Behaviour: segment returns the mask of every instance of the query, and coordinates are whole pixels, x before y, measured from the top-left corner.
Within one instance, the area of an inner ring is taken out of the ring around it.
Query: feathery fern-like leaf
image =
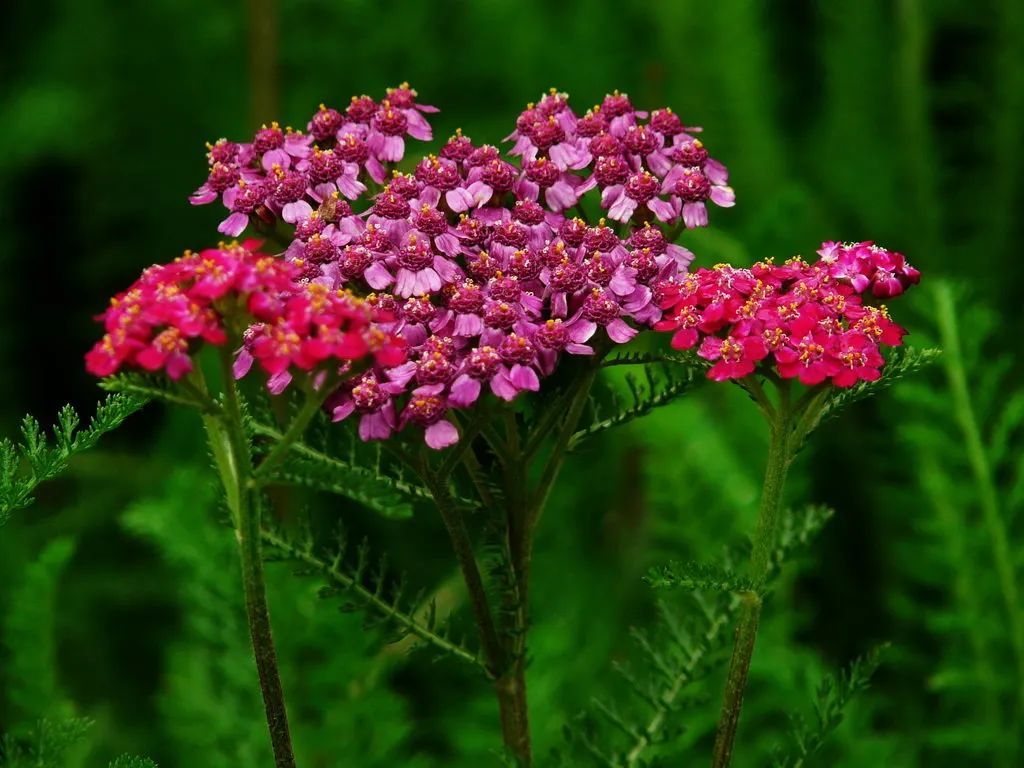
[[[868,687],[871,679],[880,664],[887,645],[883,645],[873,649],[853,662],[837,675],[826,677],[818,687],[814,703],[812,723],[798,715],[791,718],[793,725],[791,735],[793,745],[788,754],[776,757],[773,764],[774,768],[802,768],[821,748],[827,738],[841,723],[846,706],[855,695]]]
[[[632,635],[638,649],[639,663],[636,667],[619,666],[615,669],[627,682],[638,705],[630,715],[604,701],[594,707],[592,713],[566,728],[571,741],[581,747],[599,765],[615,768],[633,768],[644,764],[644,756],[652,748],[668,742],[682,730],[670,715],[680,708],[693,684],[707,675],[721,661],[716,654],[727,640],[729,627],[742,599],[736,592],[748,591],[752,585],[732,571],[731,563],[739,557],[730,551],[725,558],[726,566],[688,565],[671,565],[664,569],[654,569],[647,577],[656,586],[679,586],[688,590],[691,610],[685,614],[672,608],[663,600],[658,601],[660,625],[655,633],[633,630]],[[769,580],[777,575],[783,563],[819,531],[833,514],[827,507],[810,506],[802,509],[786,511],[771,562]],[[615,732],[626,735],[625,744],[616,748],[608,745],[612,738],[606,730],[592,727],[596,715],[612,723]]]
[[[115,394],[106,398],[98,407],[87,428],[79,430],[80,417],[71,406],[62,407],[52,431],[52,438],[48,438],[36,419],[26,415],[22,425],[22,440],[19,445],[8,439],[0,441],[0,527],[6,522],[12,512],[29,506],[34,500],[32,495],[36,487],[64,472],[72,456],[93,448],[103,435],[115,429],[146,403],[146,399],[137,395]]]
[[[701,590],[714,592],[741,593],[757,591],[757,587],[752,580],[734,573],[715,563],[671,561],[663,565],[652,567],[648,572],[645,579],[650,586],[657,589],[680,588],[688,590]]]
[[[692,367],[666,366],[663,373],[659,375],[653,366],[644,366],[642,378],[628,373],[625,380],[629,396],[612,395],[612,412],[607,414],[599,403],[592,402],[593,421],[576,431],[569,440],[568,451],[574,451],[585,441],[612,428],[628,423],[649,413],[655,409],[669,404],[688,392],[699,380],[696,370]]]
[[[153,761],[149,759],[136,756],[126,755],[122,755],[109,764],[109,768],[158,768],[157,764]]]
[[[53,717],[71,716],[72,708],[62,692],[57,677],[56,623],[58,582],[74,552],[74,541],[67,538],[53,540],[26,569],[22,580],[13,590],[8,608],[0,623],[3,629],[2,644],[6,652],[2,677],[5,699],[13,705],[21,720],[33,721],[44,716]]]
[[[72,718],[63,720],[40,719],[33,730],[20,739],[9,734],[0,739],[0,768],[66,768],[66,754],[84,739],[92,724],[90,720],[83,718]]]
[[[356,463],[360,457],[353,456],[353,461],[321,451],[306,442],[297,441],[289,448],[293,457],[270,476],[270,481],[309,487],[349,498],[387,517],[409,517],[412,513],[411,502],[432,499],[429,491],[420,484],[381,466],[379,460],[368,466]],[[278,430],[266,424],[253,421],[249,427],[255,435],[278,440],[283,436]],[[455,500],[460,506],[475,507],[476,502],[460,498]]]
[[[845,388],[832,388],[817,419],[818,423],[836,415],[846,407],[876,394],[890,387],[897,382],[915,372],[935,362],[941,354],[941,350],[936,348],[919,349],[912,347],[897,347],[890,352],[880,378],[875,381],[863,381],[851,387]]]
[[[393,635],[391,642],[397,642],[405,637],[412,636],[433,647],[443,655],[483,668],[485,663],[479,653],[470,650],[460,641],[453,639],[431,603],[424,604],[420,598],[412,599],[410,607],[405,604],[402,585],[392,583],[387,568],[386,559],[380,559],[374,564],[371,560],[368,544],[364,542],[357,548],[354,566],[347,563],[348,545],[343,534],[339,535],[338,548],[328,556],[320,556],[310,536],[305,536],[297,540],[290,539],[282,532],[264,528],[263,541],[273,555],[298,563],[328,581],[329,587],[322,592],[323,597],[342,595],[349,597],[352,602],[345,609],[364,609],[376,616],[376,622],[389,628]]]

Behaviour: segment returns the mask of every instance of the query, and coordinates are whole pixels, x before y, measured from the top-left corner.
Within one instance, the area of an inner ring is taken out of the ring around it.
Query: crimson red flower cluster
[[[175,381],[193,370],[192,355],[201,342],[222,346],[228,339],[225,316],[241,314],[244,322],[256,320],[246,333],[254,339],[243,371],[236,362],[236,373],[244,373],[255,358],[270,375],[284,378],[291,366],[307,371],[329,358],[347,362],[372,354],[381,364],[396,365],[404,361],[404,343],[383,330],[376,322],[391,320],[376,307],[343,291],[331,291],[323,286],[297,282],[299,270],[293,263],[256,251],[257,241],[248,241],[241,245],[234,243],[196,253],[188,252],[173,262],[149,267],[127,290],[115,296],[101,318],[107,332],[86,356],[87,371],[100,377],[112,375],[124,368],[164,372]]]
[[[859,381],[877,380],[884,362],[878,346],[900,346],[906,331],[891,320],[885,307],[865,304],[865,296],[895,296],[919,280],[919,274],[901,255],[867,243],[848,245],[825,243],[819,253],[822,257],[812,265],[798,257],[776,266],[771,260],[757,263],[748,269],[719,264],[711,269],[700,269],[677,280],[666,281],[658,286],[658,304],[667,312],[655,329],[673,332],[671,345],[680,351],[696,347],[700,356],[715,363],[708,372],[708,378],[718,381],[744,378],[757,370],[774,372],[783,379],[796,379],[808,386],[829,381],[837,387],[849,387]]]

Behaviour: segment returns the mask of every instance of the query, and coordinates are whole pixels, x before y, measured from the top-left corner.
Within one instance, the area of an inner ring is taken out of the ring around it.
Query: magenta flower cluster
[[[552,91],[519,115],[508,154],[456,132],[435,155],[424,156],[404,175],[393,167],[405,154],[405,137],[428,140],[432,132],[424,116],[434,109],[418,104],[416,92],[403,84],[377,102],[365,96],[354,98],[345,112],[321,106],[303,133],[270,125],[242,145],[222,140],[209,147],[210,177],[191,198],[195,204],[220,200],[228,210],[220,231],[235,236],[253,222],[265,230],[292,224],[284,255],[312,282],[355,292],[397,317],[392,329],[409,345],[409,361],[390,368],[378,364],[342,388],[329,402],[336,420],[358,415],[362,439],[382,439],[409,424],[420,425],[431,448],[443,448],[459,439],[451,411],[471,407],[486,390],[509,402],[525,391],[537,391],[563,355],[593,355],[595,343],[624,343],[662,318],[653,287],[684,274],[694,255],[671,241],[680,229],[707,224],[707,201],[730,207],[734,200],[725,169],[671,110],[636,111],[627,96],[616,92],[582,116],[573,111],[565,94]],[[573,212],[591,189],[590,204],[606,210],[606,218],[591,226]]]
[[[920,275],[900,254],[866,242],[846,245],[828,242],[818,251],[820,259],[812,265],[797,257],[780,265],[762,261],[747,269],[724,265],[698,270],[679,279],[668,280],[657,287],[658,303],[667,312],[655,329],[673,332],[671,345],[680,351],[696,347],[699,355],[713,363],[707,376],[714,380],[741,379],[759,369],[812,386],[828,381],[839,388],[879,379],[884,361],[879,346],[901,346],[905,330],[891,320],[886,308],[865,304],[865,297],[892,298],[918,282]]]

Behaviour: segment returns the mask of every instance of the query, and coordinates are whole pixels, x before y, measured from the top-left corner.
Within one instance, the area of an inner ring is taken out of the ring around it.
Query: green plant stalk
[[[952,294],[948,284],[942,283],[935,289],[938,324],[944,350],[943,361],[953,401],[954,414],[960,426],[966,453],[977,486],[983,521],[989,541],[1007,616],[1017,673],[1017,718],[1024,716],[1024,610],[1021,606],[1007,528],[1000,511],[1000,506],[992,471],[969,391],[956,321]]]
[[[325,382],[319,391],[311,390],[307,391],[305,401],[286,431],[259,463],[253,472],[254,479],[260,480],[266,477],[284,458],[292,446],[303,434],[329,394],[334,390],[330,382]]]
[[[725,768],[730,764],[763,603],[763,589],[770,571],[771,558],[778,535],[785,481],[795,449],[792,430],[793,420],[789,407],[787,389],[781,389],[782,394],[774,419],[770,421],[770,441],[761,501],[753,540],[749,576],[753,580],[755,589],[742,595],[732,653],[727,674],[723,703],[716,729],[712,761],[712,768]]]
[[[507,522],[508,544],[515,591],[502,629],[507,642],[508,668],[495,684],[505,744],[521,766],[531,766],[533,761],[529,724],[526,672],[527,640],[529,628],[529,586],[534,538],[538,522],[565,460],[571,438],[582,415],[603,354],[598,354],[576,380],[569,401],[563,404],[559,399],[550,409],[557,410],[553,420],[541,419],[544,431],[558,423],[558,416],[564,414],[536,488],[529,488],[528,476],[535,440],[520,440],[513,414],[508,411],[506,425],[506,453],[511,459],[505,467],[504,485],[507,502]]]
[[[295,768],[295,760],[267,604],[261,544],[260,508],[253,478],[248,440],[244,433],[241,408],[228,354],[221,354],[225,393],[225,407],[222,414],[202,416],[235,529],[241,557],[243,587],[247,617],[276,768]]]

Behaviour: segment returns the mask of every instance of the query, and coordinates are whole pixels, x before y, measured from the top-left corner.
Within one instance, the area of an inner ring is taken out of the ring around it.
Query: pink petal
[[[413,109],[402,110],[407,119],[407,130],[409,135],[416,139],[423,141],[432,141],[432,130],[430,125],[420,112]]]
[[[204,185],[197,189],[189,198],[190,205],[200,205],[209,203],[217,199],[218,196],[216,192],[212,190],[204,184]]]
[[[616,221],[625,222],[629,220],[637,206],[637,202],[623,193],[612,205],[608,212],[608,217]]]
[[[509,379],[520,390],[538,391],[541,386],[536,371],[531,367],[517,364],[512,367]]]
[[[706,206],[703,202],[697,202],[693,203],[687,203],[683,205],[682,211],[684,222],[687,228],[693,228],[706,226],[708,222],[708,218]]]
[[[459,213],[467,211],[472,206],[474,201],[472,194],[462,187],[450,190],[445,194],[445,198],[448,205],[454,212]]]
[[[460,314],[456,316],[452,335],[464,337],[474,337],[480,335],[484,328],[482,319],[479,316],[471,314]]]
[[[376,439],[387,439],[391,434],[395,425],[393,407],[389,402],[380,412],[363,415],[360,421],[359,430],[360,438],[364,441]]]
[[[392,283],[394,279],[392,275],[380,261],[376,261],[367,268],[364,273],[364,278],[373,290],[382,290]]]
[[[236,212],[231,214],[221,222],[217,229],[221,233],[230,237],[236,237],[242,233],[248,224],[248,217],[245,213]]]
[[[448,398],[451,404],[458,407],[467,407],[471,405],[478,399],[481,389],[480,381],[462,373],[452,384]]]
[[[247,349],[243,347],[238,352],[232,367],[233,375],[236,380],[242,378],[248,373],[252,366],[254,359]]]
[[[272,170],[275,165],[281,166],[283,168],[288,168],[291,164],[291,158],[288,153],[280,149],[274,149],[264,153],[261,162],[262,167],[268,172]]]
[[[337,179],[338,190],[348,199],[353,200],[357,199],[362,193],[366,191],[366,186],[360,182],[353,176],[343,175]]]
[[[444,233],[434,238],[434,244],[437,249],[447,256],[454,258],[461,252],[461,244],[457,237],[449,233]]]
[[[490,385],[492,392],[497,396],[506,401],[513,401],[520,392],[512,383],[509,379],[508,374],[503,370],[499,370],[491,380]]]
[[[658,198],[654,198],[647,203],[648,209],[652,211],[660,221],[670,221],[678,217],[679,212],[671,202]]]
[[[731,207],[735,205],[735,192],[731,187],[725,186],[712,186],[709,196],[711,200],[721,207]]]
[[[441,420],[428,427],[425,432],[425,440],[427,445],[434,450],[439,450],[457,443],[459,439],[458,429],[450,422],[445,420]]]
[[[268,379],[267,388],[270,393],[275,395],[279,395],[285,390],[292,380],[292,374],[286,369],[278,373],[273,375]]]
[[[293,224],[300,220],[308,217],[312,212],[311,206],[304,200],[298,201],[286,204],[282,209],[282,219],[288,223]]]
[[[719,161],[712,158],[708,158],[704,165],[703,171],[710,182],[714,185],[726,185],[728,180],[728,172],[725,166]]]
[[[639,331],[629,326],[625,321],[620,318],[616,318],[606,326],[606,331],[609,337],[617,343],[625,343],[632,339]]]
[[[338,422],[344,420],[354,412],[355,408],[355,402],[350,398],[341,404],[335,407],[332,411],[332,422]]]
[[[691,264],[695,257],[694,253],[683,247],[673,243],[666,246],[666,254],[676,261],[680,269],[685,269]]]
[[[595,322],[587,320],[581,319],[568,326],[568,335],[569,339],[576,343],[582,343],[588,341],[596,331],[598,326]]]

